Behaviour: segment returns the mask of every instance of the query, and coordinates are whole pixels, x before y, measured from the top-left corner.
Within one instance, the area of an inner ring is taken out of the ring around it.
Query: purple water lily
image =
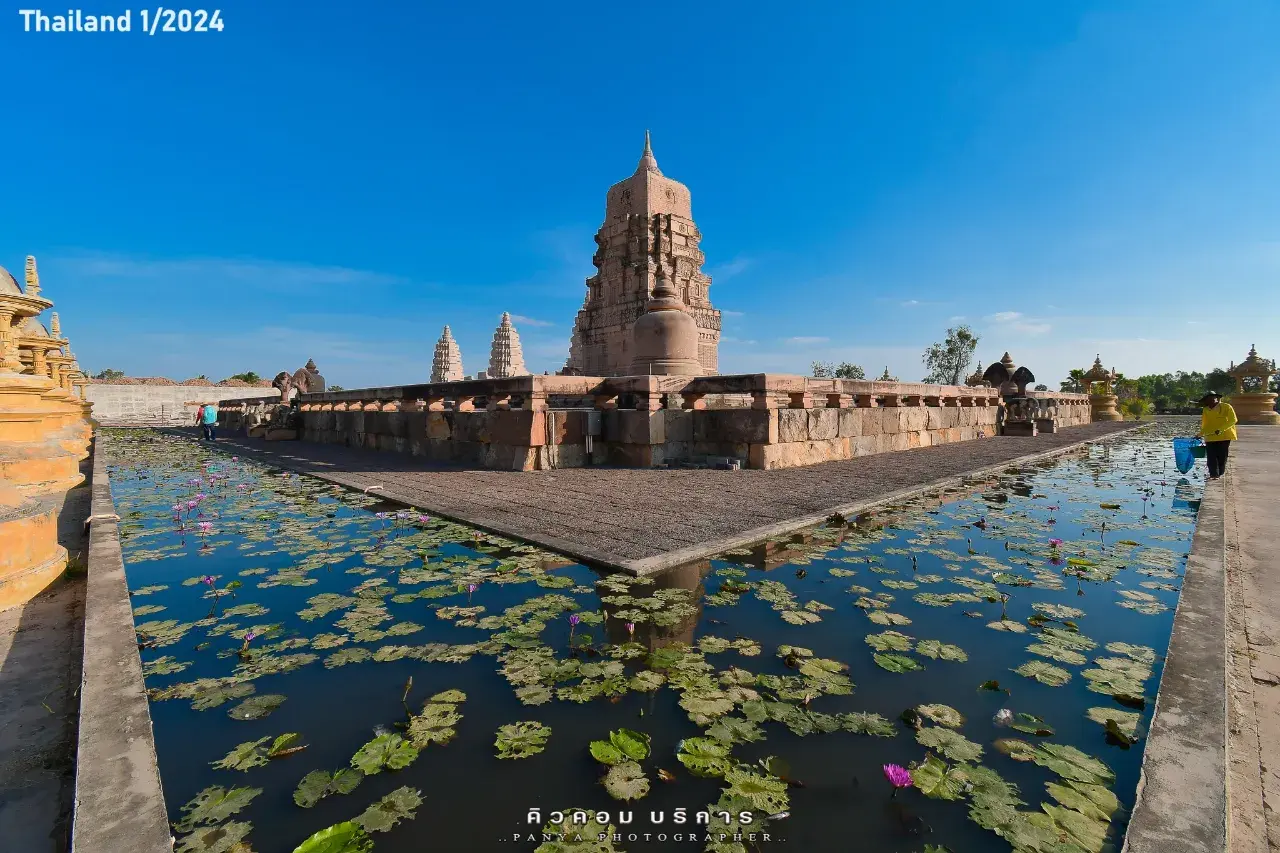
[[[913,778],[909,769],[896,764],[886,764],[882,766],[884,775],[893,787],[893,792],[890,797],[895,796],[898,790],[910,786],[913,782]]]
[[[1063,544],[1063,540],[1059,538],[1049,538],[1049,544],[1052,549],[1056,551],[1060,549]]]
[[[625,626],[628,632],[629,636],[633,638],[636,626],[634,622],[626,622]]]
[[[207,575],[201,578],[201,582],[210,587],[213,587],[215,580],[214,576]]]
[[[571,645],[576,627],[581,621],[580,615],[576,614],[569,614],[568,619],[570,625],[569,640]]]

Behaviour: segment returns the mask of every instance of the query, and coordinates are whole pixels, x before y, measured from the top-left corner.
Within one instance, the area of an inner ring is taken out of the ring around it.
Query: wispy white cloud
[[[784,339],[783,343],[794,346],[811,346],[828,343],[830,338],[820,336],[797,336]]]
[[[1004,311],[990,315],[986,319],[997,326],[1000,331],[1006,333],[1014,333],[1033,336],[1046,334],[1052,330],[1052,325],[1039,319],[1028,318],[1020,312],[1012,311]]]
[[[554,323],[524,316],[524,315],[513,314],[511,317],[512,322],[517,324],[534,327],[548,327],[556,325]]]
[[[949,324],[952,323],[958,323],[963,321],[966,319],[965,315],[955,315],[948,318],[946,322]]]
[[[151,283],[175,287],[205,286],[222,286],[232,289],[286,291],[322,288],[358,288],[381,287],[406,283],[405,277],[380,272],[337,266],[255,259],[200,257],[162,259],[125,255],[86,253],[51,259],[61,274],[87,278],[127,280],[135,285]]]
[[[914,307],[918,306],[922,304],[920,300],[913,299],[904,301],[900,302],[901,307]]]
[[[745,312],[724,309],[720,309],[723,316],[733,318],[740,318],[745,316]]]
[[[730,336],[722,336],[720,340],[721,344],[752,345],[757,345],[757,341],[753,339],[743,339]]]
[[[754,263],[754,259],[744,256],[738,256],[724,263],[711,267],[707,271],[714,281],[724,281],[735,277],[751,267]]]

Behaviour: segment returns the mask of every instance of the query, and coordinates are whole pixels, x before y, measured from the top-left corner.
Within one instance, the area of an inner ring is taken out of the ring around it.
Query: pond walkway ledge
[[[158,766],[118,528],[104,453],[95,439],[82,680],[71,853],[169,853],[173,847]]]
[[[1226,581],[1225,566],[1224,485],[1222,480],[1206,482],[1184,577],[1150,731],[1146,739],[1137,797],[1122,853],[1222,853],[1227,850]]]

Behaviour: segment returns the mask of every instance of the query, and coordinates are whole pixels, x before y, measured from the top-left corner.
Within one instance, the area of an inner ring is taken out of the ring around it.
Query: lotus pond
[[[1181,424],[1162,424],[1045,463],[1008,471],[940,496],[921,498],[644,579],[601,573],[540,549],[231,456],[182,437],[143,431],[109,431],[105,437],[161,771],[179,853],[404,853],[426,851],[846,850],[892,853],[1005,850],[1074,853],[1119,849],[1131,806],[1196,512],[1192,483],[1171,473],[1169,439]]]

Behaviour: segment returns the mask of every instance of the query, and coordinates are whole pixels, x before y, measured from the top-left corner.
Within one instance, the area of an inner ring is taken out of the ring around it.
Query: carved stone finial
[[[309,359],[305,366],[305,369],[312,372],[318,372],[318,369],[313,359]]]
[[[25,269],[26,295],[32,297],[39,296],[40,290],[40,286],[37,269],[36,260],[34,256],[27,256],[26,260]]]
[[[509,312],[504,312],[493,338],[487,375],[495,379],[528,374],[523,358],[520,340],[517,332],[512,324]]]
[[[646,171],[662,175],[652,151],[649,131],[646,129],[644,148],[636,170],[637,174]]]
[[[434,354],[431,381],[436,382],[461,381],[464,375],[460,350],[451,333],[450,327],[445,325],[441,336],[436,345]]]

